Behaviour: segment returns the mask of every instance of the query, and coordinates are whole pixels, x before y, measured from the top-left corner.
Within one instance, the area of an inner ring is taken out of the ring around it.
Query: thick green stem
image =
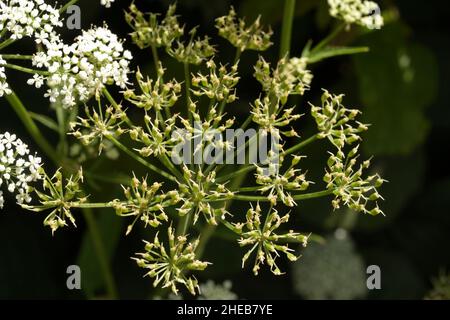
[[[294,17],[295,5],[296,0],[285,0],[284,11],[282,25],[281,42],[280,47],[280,51],[279,55],[280,59],[289,56],[292,34],[292,30]]]
[[[85,206],[82,212],[84,217],[87,224],[88,228],[97,256],[100,267],[102,271],[102,275],[104,279],[107,292],[110,299],[118,299],[118,294],[117,289],[112,271],[110,267],[110,262],[106,254],[105,248],[103,244],[103,240],[96,221],[93,215],[92,209]]]
[[[24,125],[27,130],[38,145],[42,150],[53,162],[57,164],[61,164],[61,160],[60,157],[43,135],[29,114],[27,110],[17,95],[12,90],[12,93],[5,96],[6,99],[18,116]]]

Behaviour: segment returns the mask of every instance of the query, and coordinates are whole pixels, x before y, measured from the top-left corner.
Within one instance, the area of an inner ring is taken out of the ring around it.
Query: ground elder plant
[[[304,96],[314,84],[313,64],[335,56],[365,52],[368,48],[331,46],[333,39],[352,25],[371,29],[382,27],[383,21],[375,2],[360,0],[329,0],[330,14],[337,19],[337,27],[325,40],[308,42],[300,56],[291,53],[289,48],[294,0],[287,0],[278,62],[270,62],[263,53],[274,44],[272,28],[263,25],[261,17],[253,21],[240,18],[234,8],[215,21],[216,35],[201,35],[197,28],[188,29],[177,14],[175,5],[170,6],[165,14],[141,12],[137,4],[130,4],[124,18],[129,27],[129,39],[121,39],[110,30],[106,22],[83,31],[69,44],[60,35],[65,7],[47,5],[44,0],[0,0],[0,94],[16,112],[49,162],[42,166],[40,157],[31,153],[26,145],[12,133],[0,131],[0,208],[5,203],[4,190],[15,195],[17,203],[26,209],[40,214],[52,233],[76,225],[82,211],[86,214],[100,208],[109,208],[111,213],[126,219],[128,226],[124,234],[130,234],[139,223],[149,234],[132,258],[155,287],[167,288],[177,295],[181,289],[196,295],[201,290],[196,275],[206,269],[214,267],[214,261],[206,261],[202,256],[209,239],[220,227],[234,236],[243,253],[241,264],[257,275],[265,268],[276,275],[283,275],[279,260],[299,260],[298,247],[308,245],[312,234],[296,231],[288,221],[302,202],[314,198],[323,198],[334,209],[346,207],[363,214],[382,215],[377,202],[383,199],[378,190],[384,180],[370,168],[370,159],[360,159],[358,146],[369,125],[359,122],[360,110],[347,105],[344,95],[323,90],[322,100],[294,105],[290,96]],[[129,178],[122,184],[123,196],[100,203],[87,192],[89,181],[98,179],[85,159],[105,156],[105,160],[117,158],[119,152],[135,161],[135,167],[128,168]],[[51,104],[55,119],[29,111],[7,79],[10,72],[29,73],[28,84],[40,89]],[[246,107],[246,119],[241,121],[232,116],[240,95],[241,68],[250,68],[261,91]],[[312,181],[304,164],[304,148],[313,143],[326,144],[330,157],[323,165],[322,181]],[[154,61],[154,73],[145,73],[133,63],[132,51],[144,50]],[[37,44],[34,53],[10,53],[10,45],[27,37]],[[217,36],[226,39],[236,52],[233,60],[221,60],[216,42]],[[176,61],[184,70],[184,78],[171,78],[161,55]],[[296,124],[302,116],[315,122],[316,133],[306,138]],[[56,131],[60,141],[55,149],[40,132],[41,125]],[[258,57],[251,66],[240,64],[241,57],[250,51],[257,52]],[[102,0],[101,4],[109,8],[115,2]],[[134,174],[142,169],[148,171],[143,176]],[[59,168],[53,173],[51,161]]]

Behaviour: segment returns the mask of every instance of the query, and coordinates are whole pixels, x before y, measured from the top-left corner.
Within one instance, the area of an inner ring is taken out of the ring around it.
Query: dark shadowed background
[[[374,156],[374,167],[390,182],[381,189],[385,199],[381,206],[387,216],[372,217],[332,211],[330,204],[322,200],[300,203],[293,213],[296,228],[325,235],[332,234],[338,226],[349,229],[354,248],[345,254],[323,256],[322,248],[315,246],[315,257],[305,251],[305,266],[313,266],[278,277],[266,272],[255,278],[249,268],[241,270],[240,261],[243,251],[222,233],[213,238],[206,248],[205,259],[215,263],[199,276],[200,283],[210,279],[220,282],[228,279],[233,282],[233,290],[241,298],[308,298],[309,288],[330,286],[324,298],[345,297],[337,293],[354,280],[347,267],[348,261],[358,256],[363,263],[357,272],[365,274],[366,265],[380,265],[382,276],[382,289],[364,292],[357,297],[376,299],[422,299],[432,287],[431,280],[450,265],[450,177],[448,153],[450,144],[450,36],[448,32],[449,11],[445,1],[432,0],[424,2],[406,0],[398,1],[385,0],[378,3],[390,15],[382,31],[364,32],[356,27],[335,41],[370,46],[371,52],[357,56],[333,58],[312,67],[314,77],[311,89],[303,98],[291,100],[307,113],[307,100],[318,104],[322,88],[346,94],[345,105],[361,108],[364,122],[373,124],[364,136],[363,151],[365,157]],[[24,212],[14,205],[14,199],[6,198],[7,205],[0,215],[0,298],[100,298],[104,296],[104,286],[97,258],[81,214],[77,215],[78,227],[59,230],[53,237],[48,229],[42,226],[43,215]],[[235,51],[216,34],[213,18],[226,14],[231,3],[241,15],[252,19],[261,13],[263,22],[272,25],[274,46],[263,54],[268,61],[277,61],[283,5],[281,0],[244,0],[240,1],[178,0],[178,12],[189,27],[200,25],[200,33],[210,35],[220,50],[219,59],[230,63]],[[94,215],[100,226],[121,298],[148,298],[153,295],[151,283],[128,257],[142,248],[141,239],[149,237],[147,231],[139,228],[130,236],[124,238],[125,222],[109,211],[100,211]],[[292,55],[299,55],[308,39],[319,40],[328,33],[334,22],[328,15],[326,0],[298,0],[293,34]],[[125,38],[130,31],[123,18],[123,11],[130,2],[126,0],[116,0],[111,9],[102,8],[98,1],[84,0],[79,2],[82,12],[82,27],[87,28],[92,24],[100,25],[105,20],[113,31]],[[229,112],[242,119],[248,111],[249,103],[259,95],[259,87],[252,75],[257,53],[246,53],[241,60],[241,81],[238,92],[239,100]],[[26,84],[26,76],[8,70],[8,81],[30,110],[51,115],[52,111],[40,92]],[[35,145],[14,113],[4,99],[0,99],[0,132],[13,131],[31,146]],[[96,171],[114,174],[127,174],[135,168],[126,156],[122,155],[117,160],[99,162]],[[127,39],[126,45],[136,57],[133,63],[149,74],[154,74],[150,51],[141,51]],[[80,264],[82,272],[82,291],[69,291],[66,287],[66,267],[73,264]],[[119,196],[120,186],[116,184],[98,184],[89,186],[95,198],[107,200]],[[323,171],[327,149],[322,145],[308,149],[306,165]],[[136,5],[144,11],[164,12],[170,2],[153,0],[136,0]],[[177,76],[182,75],[183,68],[164,56],[162,62]],[[299,124],[299,130],[306,136],[313,131],[313,123],[305,117]],[[29,52],[32,44],[22,43],[7,49],[13,52]],[[245,213],[247,207],[235,203],[230,211],[236,215]],[[65,30],[67,39],[73,38],[79,32]],[[288,271],[298,268],[283,262],[283,268]],[[50,140],[56,138],[44,129]]]

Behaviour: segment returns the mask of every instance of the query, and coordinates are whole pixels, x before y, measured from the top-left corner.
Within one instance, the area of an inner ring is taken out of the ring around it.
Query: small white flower
[[[106,8],[110,8],[112,3],[115,1],[113,0],[101,0],[100,2],[102,6],[105,6]]]
[[[45,78],[41,75],[38,75],[36,74],[32,76],[34,77],[30,79],[26,82],[30,85],[34,85],[36,88],[40,88],[44,83]]]
[[[37,44],[38,43],[42,43],[55,35],[54,27],[62,27],[59,10],[46,3],[42,0],[10,0],[8,1],[0,1],[0,24],[2,31],[9,32],[4,36],[13,39],[21,39],[24,37],[34,37]]]
[[[380,29],[384,24],[380,9],[377,3],[372,1],[362,0],[328,0],[329,8],[330,15],[336,18],[340,19],[344,21],[348,24],[356,24],[360,25],[369,29]]]
[[[2,57],[0,54],[0,97],[1,97],[6,94],[6,95],[11,94],[11,91],[7,82],[6,81],[7,77],[6,79],[5,69],[2,65],[6,64],[6,62]],[[0,25],[2,25],[1,21],[1,17],[0,20]]]
[[[33,189],[29,184],[42,179],[40,172],[41,166],[41,158],[29,154],[28,146],[15,136],[17,135],[6,132],[4,133],[0,133],[0,187],[4,185],[10,193],[16,193],[16,199],[18,204],[29,203],[31,200],[30,193]],[[4,204],[3,192],[0,190],[0,210]]]
[[[3,209],[4,205],[4,202],[3,193],[0,189],[0,209]],[[0,180],[1,182],[1,178]]]
[[[35,76],[27,82],[39,88],[45,80],[49,88],[45,95],[52,102],[60,101],[65,107],[72,107],[78,102],[85,102],[103,89],[106,83],[114,83],[121,88],[125,88],[128,81],[129,64],[132,57],[131,53],[123,48],[122,41],[105,26],[103,27],[95,27],[83,32],[71,45],[64,44],[58,37],[54,37],[50,40],[45,42],[46,52],[40,52],[33,56],[32,64],[37,67],[45,68],[52,74],[45,78],[41,76]]]

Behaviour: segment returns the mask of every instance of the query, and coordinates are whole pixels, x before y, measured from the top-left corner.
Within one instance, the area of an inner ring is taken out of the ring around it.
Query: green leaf
[[[365,152],[372,155],[388,155],[409,154],[424,141],[428,133],[429,125],[424,111],[433,101],[437,91],[437,65],[436,60],[431,51],[422,45],[415,43],[407,43],[406,32],[401,24],[392,24],[385,27],[383,32],[375,32],[365,35],[362,44],[371,47],[371,54],[355,56],[354,60],[359,84],[359,93],[364,107],[362,121],[373,125],[363,137],[365,141],[363,147]]]
[[[44,115],[32,112],[29,112],[30,117],[34,120],[38,122],[48,128],[56,132],[59,132],[59,129],[57,123],[52,119],[51,118]]]
[[[317,52],[311,52],[309,56],[308,57],[308,62],[311,63],[316,63],[329,58],[336,57],[334,56],[350,55],[369,52],[369,48],[367,47],[327,47]]]

